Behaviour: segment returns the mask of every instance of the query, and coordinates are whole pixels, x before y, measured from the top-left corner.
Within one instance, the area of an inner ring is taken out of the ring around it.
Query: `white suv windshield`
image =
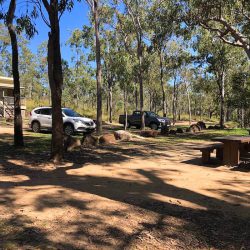
[[[70,109],[63,109],[63,112],[66,116],[71,117],[83,117],[81,115],[74,111]]]

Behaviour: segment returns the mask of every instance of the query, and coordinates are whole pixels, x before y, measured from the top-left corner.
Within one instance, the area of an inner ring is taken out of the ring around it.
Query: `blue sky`
[[[80,3],[76,1],[75,2],[75,6],[71,12],[65,12],[61,19],[60,25],[61,31],[61,45],[62,57],[70,62],[70,60],[72,53],[69,47],[65,45],[66,41],[68,40],[72,31],[77,28],[81,28],[84,24],[89,24],[89,8],[87,4],[83,1]],[[48,37],[48,33],[49,29],[40,17],[36,21],[36,27],[39,33],[33,38],[30,40],[30,44],[29,46],[31,50],[35,53],[36,53],[37,49],[39,46],[43,41],[47,41]]]

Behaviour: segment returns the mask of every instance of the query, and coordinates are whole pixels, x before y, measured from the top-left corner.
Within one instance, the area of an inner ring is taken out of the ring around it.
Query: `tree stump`
[[[199,121],[197,124],[201,129],[202,130],[206,129],[206,125],[203,121]]]
[[[140,132],[140,135],[144,137],[151,137],[155,138],[158,134],[158,131],[154,130],[144,130]]]
[[[104,134],[106,135],[102,135],[99,139],[99,144],[108,144],[106,145],[111,144],[115,144],[116,142],[116,140],[114,134]]]
[[[123,130],[119,130],[114,132],[114,136],[116,140],[129,141],[133,138],[132,137],[131,133],[128,132]]]
[[[197,124],[194,124],[190,126],[189,131],[192,133],[196,133],[200,131],[201,131],[200,125],[199,127]]]

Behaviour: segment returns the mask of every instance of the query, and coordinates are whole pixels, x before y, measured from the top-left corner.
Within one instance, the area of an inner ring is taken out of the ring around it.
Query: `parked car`
[[[145,119],[145,126],[155,130],[157,130],[163,126],[165,126],[170,127],[171,123],[169,119],[165,117],[161,117],[156,114],[156,113],[149,111],[144,111]],[[141,126],[141,112],[139,111],[134,111],[132,115],[128,115],[127,118],[127,125],[128,127],[135,126],[136,128],[140,128]],[[119,123],[124,125],[125,123],[125,119],[126,119],[125,115],[120,115],[119,118]]]
[[[67,135],[71,135],[75,133],[76,132],[81,132],[85,133],[94,131],[96,127],[96,125],[93,120],[82,116],[73,110],[68,108],[62,108],[63,123],[64,129],[64,133]],[[52,108],[50,107],[38,107],[40,108],[36,108],[31,111],[29,121],[29,125],[33,132],[39,133],[43,129],[47,130],[51,130],[52,128]]]

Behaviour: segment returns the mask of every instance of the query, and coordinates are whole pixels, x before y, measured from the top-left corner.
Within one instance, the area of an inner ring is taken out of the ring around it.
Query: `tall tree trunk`
[[[109,90],[108,93],[106,100],[106,111],[108,117],[109,115]]]
[[[130,1],[126,1],[124,2],[127,8],[127,10],[132,20],[133,25],[135,29],[137,42],[137,58],[139,62],[139,68],[138,77],[140,89],[139,93],[140,95],[140,103],[141,121],[141,130],[143,130],[145,129],[145,125],[144,106],[144,99],[143,80],[143,54],[143,32],[142,27],[140,23],[140,19],[137,13],[132,10]],[[136,5],[137,8],[140,8],[139,3],[139,1],[134,1]]]
[[[245,111],[243,107],[241,109],[241,127],[244,128],[245,126]]]
[[[172,108],[173,118],[173,126],[175,125],[176,121],[176,101],[177,103],[176,97],[177,93],[176,92],[176,76],[174,77],[174,81],[173,96]]]
[[[163,72],[163,58],[162,51],[160,51],[160,77],[162,92],[162,105],[163,117],[166,117],[167,115],[167,109],[166,98],[166,94],[164,86],[163,75],[164,77]]]
[[[209,112],[209,119],[212,119],[212,114],[213,116],[214,111],[210,109]]]
[[[109,122],[112,123],[113,109],[113,98],[112,91],[112,87],[110,84],[109,91],[109,99],[108,97],[109,101]]]
[[[138,51],[139,67],[139,76],[140,92],[140,103],[141,119],[141,130],[144,130],[145,128],[145,124],[144,107],[144,95],[143,84],[143,80],[142,63],[142,51],[141,42],[138,42]]]
[[[17,146],[24,146],[23,136],[22,125],[21,102],[21,96],[20,85],[19,72],[18,65],[19,67],[18,54],[18,48],[16,32],[13,23],[16,7],[16,0],[11,0],[9,6],[8,13],[7,11],[6,23],[11,40],[12,54],[12,69],[14,81],[14,145]]]
[[[154,112],[157,113],[157,106],[156,97],[154,95]]]
[[[230,120],[230,115],[231,111],[230,113],[230,108],[227,104],[226,113],[226,121],[229,122]]]
[[[124,109],[125,119],[124,130],[127,130],[127,95],[126,86],[124,86]]]
[[[175,104],[176,102],[175,107],[175,117],[177,121],[177,118],[179,121],[180,115],[179,117],[180,112],[179,114],[180,110],[179,95],[179,84],[176,84],[176,91]],[[178,119],[177,116],[177,114],[178,115]]]
[[[197,96],[194,101],[194,115],[196,121],[197,111]]]
[[[152,94],[150,90],[149,97],[149,110],[152,111]]]
[[[198,120],[202,121],[202,95],[200,95],[200,105],[199,109],[200,119]]]
[[[135,94],[135,100],[136,106],[136,110],[138,110],[138,90],[136,85]]]
[[[102,78],[101,59],[101,48],[99,36],[99,0],[94,0],[93,13],[94,17],[95,29],[96,51],[96,64],[97,68],[96,72],[97,92],[97,133],[98,135],[102,134],[102,81],[101,83]]]
[[[191,125],[192,121],[191,106],[190,94],[188,88],[187,83],[186,85],[187,96],[188,102],[188,107],[189,121],[189,125]]]
[[[49,82],[51,90],[52,114],[52,132],[51,155],[51,159],[56,163],[61,162],[63,155],[63,129],[62,108],[61,104],[62,98],[63,79],[62,68],[62,63],[60,45],[60,31],[58,14],[58,8],[57,1],[55,0],[50,2],[50,5],[46,8],[49,15],[50,25],[50,29],[48,43],[48,72]]]
[[[221,82],[217,83],[219,84],[220,92],[220,128],[222,129],[224,128],[225,116],[225,74],[223,71],[219,80]]]

